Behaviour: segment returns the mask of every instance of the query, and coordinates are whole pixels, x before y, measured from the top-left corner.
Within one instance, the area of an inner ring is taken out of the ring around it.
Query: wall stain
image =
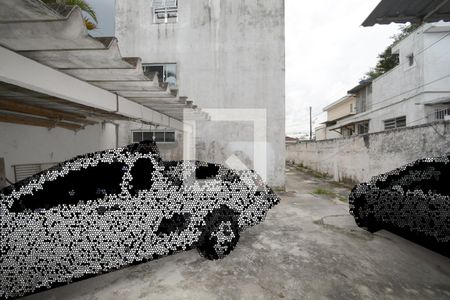
[[[364,135],[363,137],[364,143],[366,148],[369,149],[370,147],[370,136],[368,135]]]

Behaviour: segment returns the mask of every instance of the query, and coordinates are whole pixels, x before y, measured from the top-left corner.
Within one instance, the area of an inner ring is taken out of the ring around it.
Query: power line
[[[450,73],[448,74],[436,79],[421,85],[419,85],[411,89],[395,95],[389,97],[377,102],[371,106],[371,110],[366,112],[371,113],[382,109],[402,102],[410,99],[416,96],[417,96],[417,94],[406,98],[404,98],[396,102],[388,104],[389,105],[384,106],[374,109],[373,110],[374,106],[377,106],[387,101],[391,100],[395,98],[414,91],[421,88],[437,82],[447,78],[450,77]],[[314,118],[326,112],[322,112],[317,114],[312,117]]]
[[[426,83],[415,87],[411,89],[395,95],[379,101],[372,105],[372,107],[393,99],[397,97],[401,96],[408,93],[431,84],[435,83],[448,77],[450,77],[450,73],[441,77]],[[410,96],[409,98],[411,98]],[[402,100],[404,100],[403,98]]]
[[[450,73],[446,75],[441,77],[421,85],[417,86],[414,88],[401,93],[387,98],[383,100],[372,105],[371,111],[367,111],[367,113],[371,113],[382,109],[402,102],[410,99],[416,96],[417,96],[417,94],[406,98],[404,98],[396,102],[388,104],[388,105],[374,109],[372,108],[375,106],[390,100],[418,89],[437,82],[446,78],[450,77]]]
[[[441,77],[424,84],[420,85],[417,86],[411,89],[395,95],[386,98],[373,104],[371,108],[373,109],[374,106],[377,106],[385,102],[401,96],[408,93],[412,92],[418,89],[434,83],[444,79],[448,77],[450,77],[450,73],[446,75]],[[416,55],[420,55],[434,46],[438,43],[445,38],[450,35],[450,31],[432,43],[419,51],[418,51]],[[369,112],[374,112],[382,109],[402,102],[412,98],[413,97],[417,95],[414,95],[407,98],[401,99],[401,100],[382,107],[378,108],[376,110],[372,110]],[[315,118],[324,113],[326,112],[324,111],[320,111],[322,112],[317,113],[312,116],[312,118]],[[403,63],[396,66],[396,68],[400,67],[406,64],[406,62],[403,62]]]
[[[418,51],[417,51],[416,55],[420,55],[422,54],[429,49],[438,43],[446,37],[450,35],[450,32],[447,33],[437,40],[424,48]],[[408,63],[410,62],[406,61],[396,66],[397,67],[399,67],[407,64]]]
[[[450,76],[450,74],[448,74],[444,76],[435,80],[422,85],[420,85],[414,88],[396,95],[387,98],[377,102],[372,106],[378,105],[387,101],[413,91],[417,89],[433,83],[446,78]],[[417,52],[417,55],[420,55],[434,46],[446,37],[450,35],[450,31],[440,38],[423,49]],[[401,64],[400,64],[395,67],[396,68],[400,67],[406,64],[406,62],[405,62]]]
[[[313,115],[312,118],[315,118],[320,115],[326,112],[327,111],[322,111],[318,113]]]

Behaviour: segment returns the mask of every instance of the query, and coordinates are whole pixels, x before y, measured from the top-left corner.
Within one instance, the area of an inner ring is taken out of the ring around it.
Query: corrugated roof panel
[[[403,23],[409,22],[414,23],[443,21],[450,21],[450,1],[444,0],[382,0],[362,24],[362,26],[372,26],[378,24]]]
[[[196,107],[180,100],[177,91],[157,82],[156,76],[149,78],[144,75],[140,58],[121,57],[117,39],[111,37],[97,38],[90,36],[84,25],[81,10],[77,7],[61,6],[50,8],[38,0],[0,0],[0,45],[17,52],[44,65],[52,67],[101,88],[118,94],[135,102],[140,103],[153,110],[152,105],[157,104],[158,111],[165,111],[167,116],[180,120],[179,106],[181,102],[187,105],[183,108]],[[33,94],[21,94],[22,99],[41,99]],[[11,89],[3,92],[0,96],[14,96],[15,91]],[[53,101],[49,101],[46,106],[59,108],[60,103]],[[175,0],[162,1],[164,5],[177,5]],[[198,109],[193,109],[192,114],[200,114]]]
[[[82,16],[81,11],[74,7],[67,18],[54,19],[41,21],[31,18],[27,20],[19,21],[9,21],[0,16],[0,45],[3,45],[14,51],[47,50],[74,49],[99,49],[104,48],[107,41],[93,38],[89,35],[84,27],[80,26],[79,21]],[[3,11],[3,1],[1,1],[2,5],[1,11]]]
[[[135,68],[136,65],[139,59],[137,58],[131,59],[122,57],[117,44],[117,40],[114,40],[108,48],[104,47],[100,49],[85,49],[67,50],[19,51],[20,54],[43,64],[59,69],[71,69],[75,68],[78,69],[82,68],[86,69],[99,68],[109,69],[110,68]]]
[[[2,0],[1,3],[0,16],[0,20],[5,21],[37,20],[55,20],[61,17],[57,12],[53,10],[48,8],[44,3],[40,1],[30,0]]]

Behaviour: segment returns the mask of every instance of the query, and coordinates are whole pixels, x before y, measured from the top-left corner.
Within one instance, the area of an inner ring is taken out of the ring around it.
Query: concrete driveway
[[[135,266],[26,297],[25,299],[217,299],[429,299],[450,299],[450,259],[401,238],[386,231],[382,231],[372,234],[358,228],[348,213],[348,205],[343,201],[349,190],[292,168],[287,170],[287,192],[282,193],[282,203],[271,210],[265,222],[244,232],[236,249],[225,259],[218,261],[206,261],[194,250]]]

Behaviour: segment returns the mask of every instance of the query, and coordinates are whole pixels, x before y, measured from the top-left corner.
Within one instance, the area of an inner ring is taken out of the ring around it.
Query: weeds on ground
[[[331,176],[328,174],[319,172],[310,168],[302,163],[296,164],[293,162],[289,162],[290,166],[304,173],[325,181],[335,187],[347,189],[351,189],[355,183],[350,180],[346,180],[343,182],[339,182],[333,181]],[[347,197],[340,195],[340,194],[325,188],[317,188],[311,193],[317,195],[322,195],[332,197],[344,203],[348,203]]]
[[[328,179],[332,177],[328,175],[329,174],[319,172],[312,169],[303,165],[304,164],[299,164],[301,165],[295,165],[294,167],[299,170],[314,177],[321,179]]]
[[[326,189],[320,188],[316,188],[313,192],[313,194],[320,195],[335,196],[335,193]]]
[[[311,193],[317,195],[322,195],[336,198],[337,199],[342,202],[346,203],[348,202],[347,198],[332,191],[322,188],[317,188]]]
[[[326,173],[324,173],[314,170],[300,162],[301,163],[295,164],[297,163],[290,162],[289,164],[296,169],[302,172],[317,178],[320,179],[325,179],[331,184],[337,187],[340,187],[349,189],[353,188],[353,186],[358,183],[352,179],[348,178],[343,178],[342,181],[337,182],[337,181],[332,180],[332,176]]]
[[[339,202],[340,201],[346,203],[348,202],[348,198],[346,197],[344,197],[340,195],[338,197]]]

